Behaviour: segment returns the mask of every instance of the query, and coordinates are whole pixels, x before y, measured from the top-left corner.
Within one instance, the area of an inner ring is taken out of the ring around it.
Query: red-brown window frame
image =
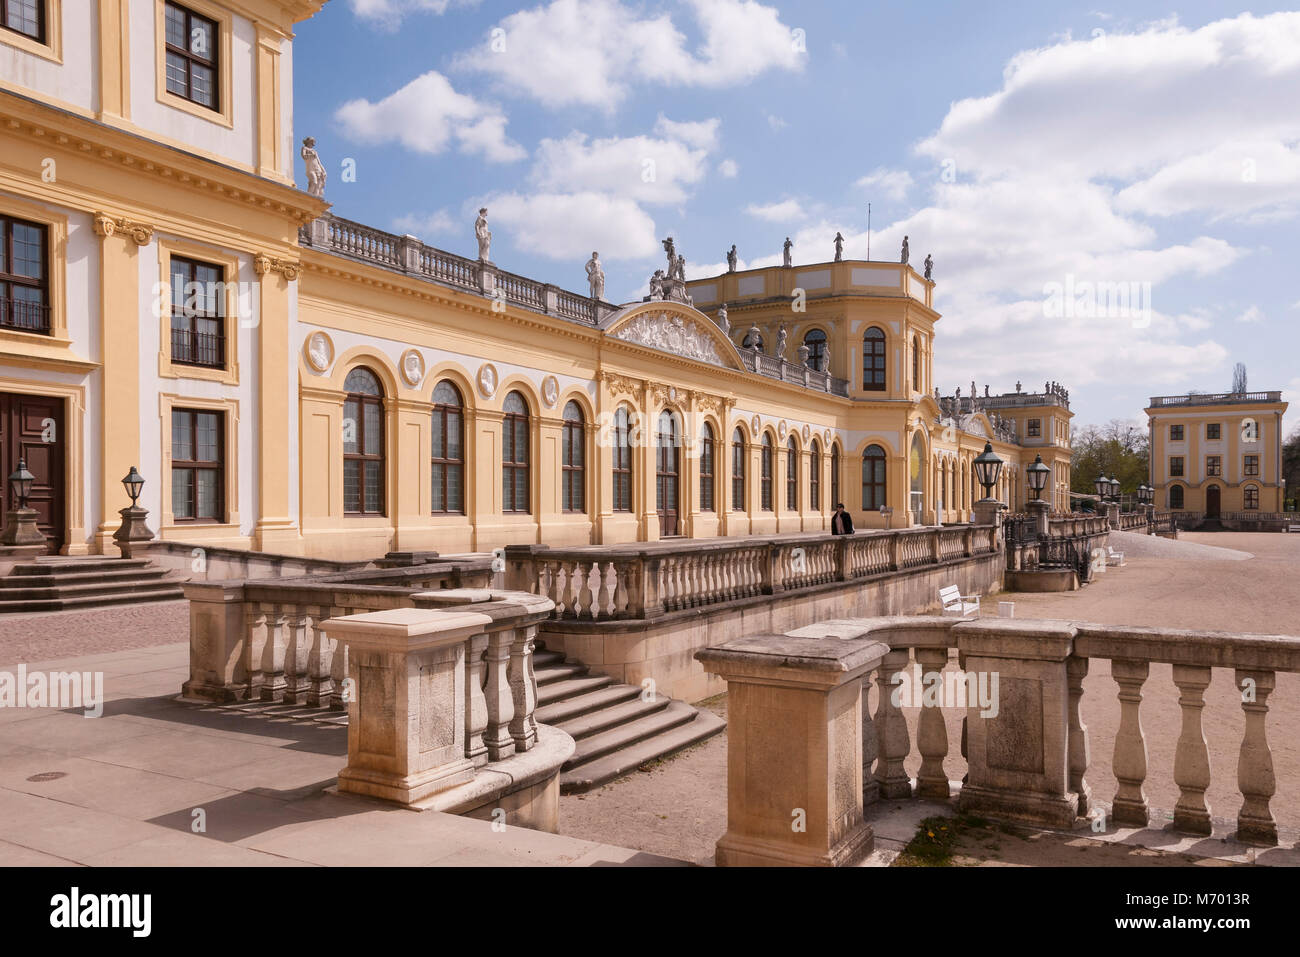
[[[225,427],[224,412],[217,410],[173,407],[172,412],[172,434],[174,435],[176,416],[187,416],[189,421],[190,446],[193,454],[197,454],[198,448],[197,420],[199,415],[213,415],[217,420],[217,458],[213,460],[202,460],[194,458],[187,460],[175,459],[173,439],[173,457],[171,462],[173,495],[172,506],[174,510],[174,493],[177,479],[176,473],[181,470],[189,472],[190,501],[193,505],[194,516],[180,516],[173,513],[173,522],[177,524],[222,524],[225,518]],[[215,515],[210,516],[199,516],[197,477],[198,471],[212,471],[216,473]]]

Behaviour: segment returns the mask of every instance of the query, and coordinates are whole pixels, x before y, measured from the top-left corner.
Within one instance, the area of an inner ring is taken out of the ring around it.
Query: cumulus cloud
[[[805,219],[806,215],[801,203],[795,199],[788,199],[766,204],[749,204],[744,211],[749,215],[770,222],[790,222]]]
[[[427,14],[442,15],[452,6],[465,7],[477,5],[480,0],[349,0],[349,4],[356,16],[374,26],[387,30],[395,30],[408,15],[423,13]]]
[[[500,33],[456,57],[454,68],[490,75],[503,89],[530,97],[550,107],[585,105],[609,110],[621,102],[635,85],[721,88],[744,83],[769,70],[801,71],[806,58],[776,9],[750,0],[684,0],[698,40],[692,44],[668,13],[648,14],[641,7],[612,0],[555,0],[548,4],[513,13],[499,23]]]
[[[1265,318],[1263,313],[1257,305],[1252,305],[1235,317],[1235,321],[1239,323],[1257,323],[1261,321]]]
[[[879,192],[889,199],[895,201],[901,201],[906,198],[908,191],[913,184],[913,179],[910,173],[904,170],[892,170],[881,167],[859,178],[854,185],[859,188],[872,192]]]
[[[458,223],[448,210],[441,209],[427,214],[408,214],[400,217],[393,221],[393,229],[405,234],[414,235],[421,239],[450,234],[456,231],[458,226],[467,228],[464,223]]]
[[[435,71],[429,71],[378,102],[361,99],[350,100],[338,108],[334,116],[350,136],[363,143],[376,144],[396,141],[416,152],[438,155],[454,147],[461,153],[480,156],[492,162],[511,162],[526,157],[526,151],[506,136],[507,117],[498,108],[456,91],[446,77]]]
[[[717,169],[719,174],[725,178],[734,178],[738,175],[739,167],[735,160],[729,158],[721,161],[718,165]]]
[[[659,248],[653,219],[632,199],[593,192],[573,193],[507,193],[490,196],[481,203],[489,208],[492,222],[509,235],[511,243],[519,249],[554,260],[583,261],[596,249],[607,260],[643,258],[654,254]]]

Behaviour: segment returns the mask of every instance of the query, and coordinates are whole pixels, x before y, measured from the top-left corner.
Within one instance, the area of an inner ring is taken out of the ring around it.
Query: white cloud
[[[905,199],[908,191],[913,184],[913,179],[910,173],[904,170],[892,170],[881,167],[856,180],[855,186],[869,191],[878,190],[891,200],[898,202]]]
[[[706,120],[678,122],[670,120],[660,112],[654,129],[655,133],[665,138],[680,141],[695,149],[710,152],[718,147],[718,130],[721,121],[717,118],[711,118]]]
[[[1294,217],[1300,204],[1300,147],[1289,148],[1281,142],[1225,142],[1212,149],[1169,164],[1151,176],[1125,188],[1118,194],[1118,206],[1160,217],[1201,210],[1221,216],[1251,217],[1253,221]]]
[[[582,263],[597,249],[605,260],[644,258],[659,251],[654,220],[632,199],[590,192],[568,194],[538,193],[524,195],[512,193],[491,196],[481,203],[490,209],[495,241],[506,240],[514,247],[547,258]]]
[[[406,16],[421,13],[440,15],[446,12],[450,6],[475,6],[480,0],[349,0],[349,4],[357,17],[368,22],[372,25],[387,30],[395,30]]]
[[[771,130],[775,132],[787,127],[788,123],[782,117],[768,113],[764,113],[765,117]]]
[[[1252,305],[1234,318],[1237,323],[1256,323],[1262,321],[1265,317],[1262,311],[1257,305]]]
[[[506,136],[507,117],[498,108],[456,91],[445,77],[431,70],[376,103],[363,99],[350,100],[339,107],[334,116],[350,136],[364,143],[374,144],[396,141],[416,152],[438,155],[455,146],[462,154],[479,155],[492,162],[507,162],[525,158],[526,152]]]
[[[393,221],[393,229],[423,239],[452,233],[458,228],[458,224],[449,211],[444,208],[428,214],[407,214]],[[472,227],[472,219],[467,221],[471,226],[460,225],[468,229]]]
[[[790,28],[781,23],[777,9],[749,0],[684,0],[699,40],[691,44],[667,12],[652,16],[617,0],[554,0],[549,4],[513,13],[500,22],[505,48],[494,50],[491,37],[455,58],[454,67],[490,75],[504,88],[532,98],[548,106],[588,105],[610,110],[628,96],[634,85],[720,88],[742,84],[771,69],[801,71],[807,55],[796,51]]]
[[[800,201],[793,199],[787,199],[782,201],[766,204],[749,204],[744,211],[749,215],[771,222],[787,222],[805,219],[806,215]]]
[[[721,161],[717,166],[717,170],[720,175],[725,178],[734,178],[738,175],[739,167],[735,160],[729,158]]]

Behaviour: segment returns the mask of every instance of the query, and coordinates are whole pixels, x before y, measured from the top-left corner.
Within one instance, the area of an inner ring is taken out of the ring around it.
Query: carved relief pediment
[[[610,334],[615,338],[698,361],[721,366],[726,365],[711,334],[695,319],[667,313],[644,313],[634,317]]]

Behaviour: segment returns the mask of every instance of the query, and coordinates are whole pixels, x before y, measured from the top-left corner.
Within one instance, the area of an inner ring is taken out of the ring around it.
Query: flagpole
[[[867,243],[867,260],[870,261],[870,245],[871,223],[871,204],[869,201],[868,206],[868,220]]]

